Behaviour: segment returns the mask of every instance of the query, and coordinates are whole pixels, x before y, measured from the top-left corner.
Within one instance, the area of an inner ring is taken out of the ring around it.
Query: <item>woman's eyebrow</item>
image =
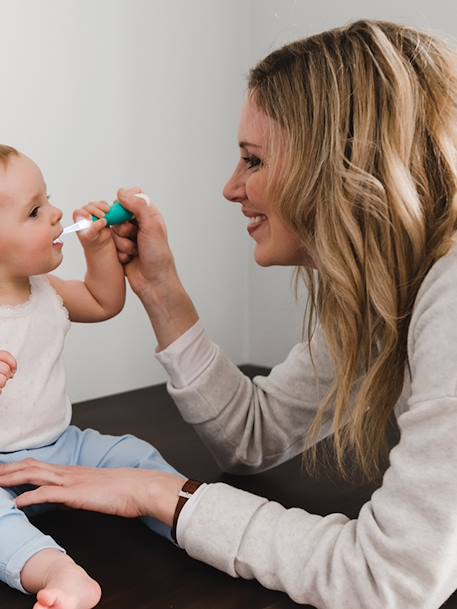
[[[239,142],[239,148],[245,148],[249,146],[252,147],[261,148],[261,146],[256,144],[251,143],[244,141]]]

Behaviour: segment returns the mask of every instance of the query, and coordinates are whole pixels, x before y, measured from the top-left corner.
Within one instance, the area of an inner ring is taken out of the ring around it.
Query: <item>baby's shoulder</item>
[[[69,319],[68,312],[64,305],[62,298],[53,285],[48,274],[43,274],[30,277],[32,292],[37,302],[41,304],[41,309],[45,309],[48,313],[63,316],[66,326]]]

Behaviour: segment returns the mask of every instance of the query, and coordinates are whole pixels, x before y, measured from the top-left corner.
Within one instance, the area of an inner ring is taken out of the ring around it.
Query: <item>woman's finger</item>
[[[132,258],[132,257],[126,254],[120,253],[118,251],[118,258],[120,262],[120,263],[124,265],[129,263]]]
[[[30,467],[4,474],[0,476],[0,487],[9,487],[18,486],[26,484],[40,485],[50,484],[57,485],[61,485],[61,479],[59,475],[50,470],[46,470],[41,467],[30,466]]]
[[[125,254],[129,256],[133,256],[137,255],[137,246],[135,242],[129,239],[124,238],[113,234],[113,238],[115,242],[116,247],[119,253]]]
[[[122,188],[120,188],[117,192],[117,197],[119,200],[125,197],[131,196],[131,195],[143,193],[142,189],[139,187],[133,187],[128,189]]]
[[[13,473],[27,469],[33,468],[52,471],[56,472],[64,469],[60,466],[57,466],[31,458],[28,458],[17,462],[0,464],[0,478],[8,474]]]
[[[154,206],[150,201],[146,202],[143,198],[137,197],[128,191],[120,190],[118,193],[121,204],[129,211],[133,213],[139,225],[142,230],[147,229],[147,227],[156,222],[162,222],[160,213],[157,207]]]
[[[63,504],[69,507],[76,507],[76,505],[72,505],[70,498],[72,495],[68,488],[57,486],[42,486],[34,490],[27,491],[18,496],[15,501],[16,505],[20,509],[34,505],[48,503],[59,504]]]
[[[138,226],[130,222],[125,222],[119,225],[112,225],[112,229],[115,234],[123,238],[129,238],[131,239],[136,237],[138,230]]]

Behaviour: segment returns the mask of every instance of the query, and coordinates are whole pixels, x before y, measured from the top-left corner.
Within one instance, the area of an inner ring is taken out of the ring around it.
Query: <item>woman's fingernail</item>
[[[149,207],[150,205],[150,201],[149,196],[143,193],[139,193],[134,195],[134,196],[140,198],[144,200]]]

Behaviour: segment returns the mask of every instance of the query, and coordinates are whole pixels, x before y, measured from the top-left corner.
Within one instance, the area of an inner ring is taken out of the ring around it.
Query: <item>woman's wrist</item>
[[[203,483],[199,481],[192,479],[188,479],[183,485],[180,491],[178,491],[178,501],[175,510],[171,530],[171,536],[174,541],[177,542],[177,526],[179,517],[184,507],[187,502],[193,495],[202,485]]]
[[[151,483],[145,498],[145,504],[142,511],[144,516],[149,516],[157,519],[163,523],[171,529],[179,498],[179,493],[187,479],[179,476],[157,472],[150,472],[152,475]]]
[[[199,317],[191,299],[185,290],[176,274],[171,274],[168,278],[153,286],[152,285],[139,296],[152,324],[158,343],[158,350],[162,350],[175,341],[198,321]]]

